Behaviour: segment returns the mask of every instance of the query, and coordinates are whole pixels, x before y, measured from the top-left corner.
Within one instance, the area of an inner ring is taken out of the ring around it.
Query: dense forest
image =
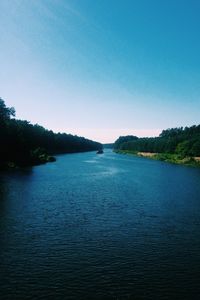
[[[141,152],[149,152],[161,154],[162,153],[168,154],[175,155],[179,158],[192,157],[200,157],[200,125],[195,126],[187,127],[173,128],[171,129],[163,130],[159,137],[151,138],[139,138],[135,136],[131,136],[119,137],[116,141],[114,145],[115,150],[127,151],[136,152],[134,153]]]
[[[56,160],[50,155],[56,154],[91,151],[100,149],[103,147],[100,143],[92,141],[83,137],[74,136],[70,134],[62,133],[55,133],[50,130],[48,130],[37,124],[33,125],[27,121],[15,119],[15,109],[6,106],[4,101],[0,97],[0,168],[16,166],[20,166],[33,165]]]

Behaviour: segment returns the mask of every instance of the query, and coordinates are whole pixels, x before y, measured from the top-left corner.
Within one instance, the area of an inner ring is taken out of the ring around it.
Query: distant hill
[[[32,165],[43,163],[50,161],[54,161],[54,158],[50,155],[62,153],[69,153],[91,151],[102,149],[102,145],[99,143],[82,137],[74,136],[70,134],[62,133],[57,133],[57,134],[50,130],[48,130],[38,124],[34,125],[27,121],[14,119],[15,109],[6,106],[4,101],[0,97],[0,168],[11,166],[10,167]]]

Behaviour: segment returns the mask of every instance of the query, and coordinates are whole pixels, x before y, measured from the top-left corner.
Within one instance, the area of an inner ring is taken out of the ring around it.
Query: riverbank
[[[57,159],[53,156],[49,155],[46,153],[37,151],[36,153],[36,150],[34,154],[33,152],[30,157],[27,158],[27,157],[22,161],[3,161],[3,159],[1,159],[0,164],[0,171],[9,170],[13,170],[22,168],[26,167],[30,167],[43,164],[50,162],[55,162],[56,160]]]
[[[144,157],[156,160],[164,161],[172,163],[179,164],[196,167],[200,167],[200,157],[181,157],[181,156],[176,154],[162,153],[143,152],[139,152],[127,150],[116,150],[113,152],[121,154],[137,155],[136,156]]]

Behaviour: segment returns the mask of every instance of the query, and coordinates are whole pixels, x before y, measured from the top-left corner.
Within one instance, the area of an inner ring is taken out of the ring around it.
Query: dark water
[[[57,162],[36,167],[29,170],[0,174],[0,299],[121,299],[200,299],[200,169],[169,164],[142,158],[118,155],[108,151],[103,155],[88,153],[58,156]]]

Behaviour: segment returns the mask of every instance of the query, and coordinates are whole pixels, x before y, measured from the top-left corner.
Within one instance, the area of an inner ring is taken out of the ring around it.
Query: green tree
[[[10,119],[12,117],[10,116],[15,116],[15,109],[13,107],[9,108],[6,106],[4,101],[1,97],[0,99],[0,122],[5,122],[5,121]]]

